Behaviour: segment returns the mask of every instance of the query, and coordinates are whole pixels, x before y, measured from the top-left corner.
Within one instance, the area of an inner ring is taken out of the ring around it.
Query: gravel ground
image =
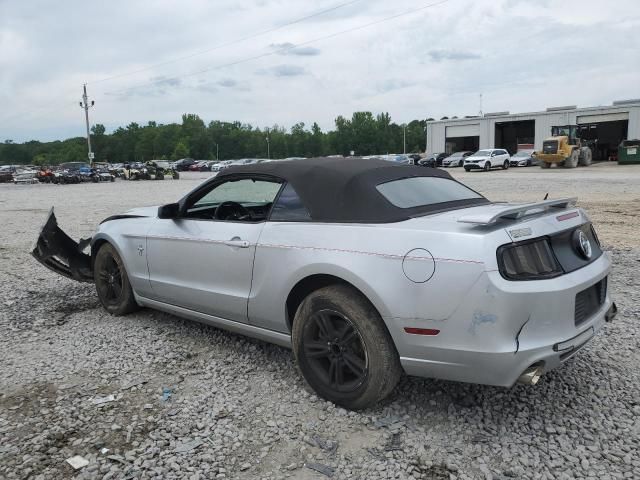
[[[640,478],[640,331],[639,232],[640,168],[603,164],[584,169],[543,171],[537,168],[471,174],[454,170],[453,174],[492,199],[527,200],[576,195],[591,214],[605,246],[614,254],[614,271],[610,284],[621,314],[589,346],[560,369],[545,375],[537,385],[506,389],[405,377],[387,403],[366,411],[349,412],[317,398],[304,384],[288,350],[146,309],[126,317],[111,317],[99,307],[93,287],[59,278],[36,263],[28,254],[49,207],[54,204],[60,224],[72,237],[89,236],[100,219],[131,207],[171,202],[199,183],[206,175],[185,175],[178,181],[72,185],[0,186],[0,363],[0,478],[177,478],[302,479],[341,478],[459,479],[492,478]],[[78,454],[90,462],[77,471],[64,461]]]

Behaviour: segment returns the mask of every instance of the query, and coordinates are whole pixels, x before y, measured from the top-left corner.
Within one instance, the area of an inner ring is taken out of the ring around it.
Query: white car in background
[[[467,172],[471,170],[481,170],[488,171],[495,167],[499,167],[503,169],[508,169],[510,164],[510,155],[505,149],[484,149],[476,152],[472,155],[466,158],[464,162],[464,168]]]

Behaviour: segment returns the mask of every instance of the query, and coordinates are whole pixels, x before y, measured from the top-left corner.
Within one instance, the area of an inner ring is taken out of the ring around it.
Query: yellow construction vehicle
[[[592,161],[592,148],[578,137],[578,125],[552,126],[552,136],[543,141],[543,148],[541,152],[536,152],[535,157],[539,162],[542,168],[550,168],[551,164],[555,164],[568,168],[574,168],[579,165],[584,166],[590,165]]]

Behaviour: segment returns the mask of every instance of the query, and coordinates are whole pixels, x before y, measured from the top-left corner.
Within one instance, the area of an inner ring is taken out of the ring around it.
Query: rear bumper
[[[437,328],[441,331],[437,336],[423,337],[416,335],[394,335],[405,371],[410,375],[473,383],[510,387],[515,383],[523,372],[533,365],[540,366],[543,373],[556,368],[569,359],[592,339],[607,321],[611,321],[617,311],[608,291],[602,303],[576,326],[575,300],[578,293],[601,281],[610,272],[610,260],[605,253],[591,264],[581,269],[554,279],[526,282],[510,282],[501,278],[498,272],[486,272],[474,286],[464,294],[465,300],[451,317],[443,321],[423,325],[429,328]]]
[[[43,265],[54,272],[71,279],[83,282],[94,282],[93,277],[91,257],[82,251],[90,244],[91,238],[76,242],[58,227],[53,208],[51,208],[31,253],[34,258]]]
[[[455,350],[443,350],[428,359],[401,357],[401,364],[408,375],[443,379],[471,383],[510,387],[514,385],[520,376],[531,366],[540,366],[543,374],[560,366],[572,357],[588,343],[601,329],[605,323],[612,321],[616,310],[615,304],[607,302],[589,323],[583,326],[580,333],[571,338],[565,339],[552,344],[536,348],[514,352],[475,352]]]

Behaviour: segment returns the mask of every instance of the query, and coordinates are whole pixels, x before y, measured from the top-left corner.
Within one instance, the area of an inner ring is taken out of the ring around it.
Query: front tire
[[[491,163],[487,161],[484,166],[484,171],[490,171],[491,167]]]
[[[345,285],[333,285],[316,290],[304,299],[295,316],[292,334],[293,352],[302,374],[309,385],[323,398],[350,409],[360,409],[375,405],[390,394],[399,380],[402,370],[397,351],[380,315],[369,301],[353,288]]]
[[[122,259],[111,244],[105,243],[99,249],[94,262],[94,279],[98,296],[103,306],[110,314],[118,316],[130,313],[138,309],[139,307],[136,302],[134,296]]]
[[[564,167],[567,168],[575,168],[578,166],[579,158],[579,151],[576,149],[574,149],[564,162]]]

